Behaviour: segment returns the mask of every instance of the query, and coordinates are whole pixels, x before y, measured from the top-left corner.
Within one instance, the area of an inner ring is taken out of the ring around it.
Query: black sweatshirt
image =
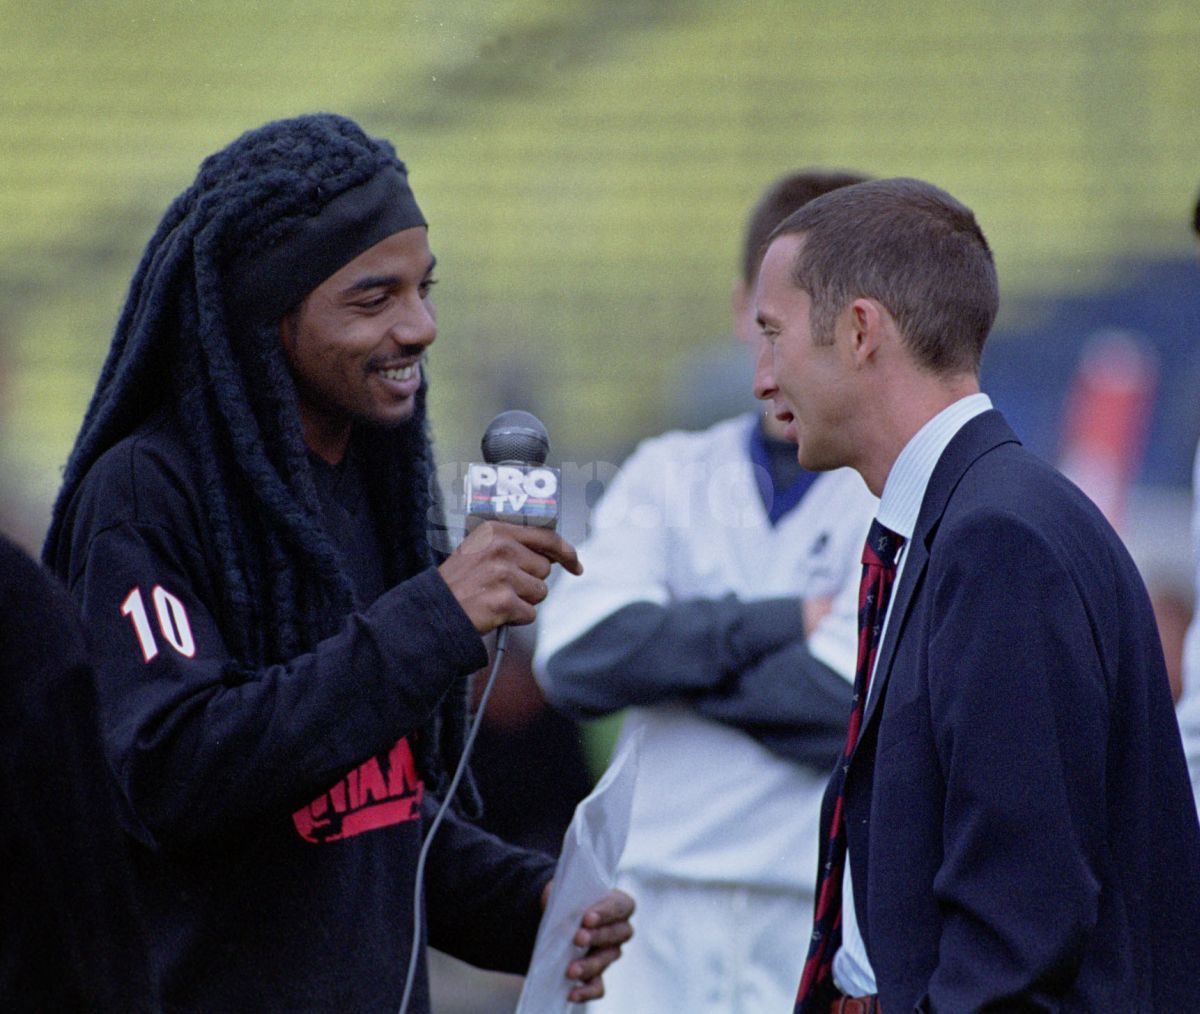
[[[186,447],[171,420],[160,418],[106,452],[89,472],[70,507],[64,528],[71,586],[94,638],[104,746],[124,798],[159,1005],[168,1010],[395,1010],[410,952],[414,872],[422,835],[436,802],[423,786],[407,738],[424,723],[452,682],[486,664],[484,643],[436,570],[430,568],[374,597],[379,571],[371,565],[369,523],[355,478],[315,473],[329,528],[367,607],[347,617],[340,631],[297,658],[229,679],[230,654],[218,624],[221,578]],[[549,858],[506,845],[453,816],[439,830],[425,874],[430,944],[475,964],[519,973],[527,964],[540,915],[538,898],[552,871]],[[429,1009],[424,961],[410,1011]]]

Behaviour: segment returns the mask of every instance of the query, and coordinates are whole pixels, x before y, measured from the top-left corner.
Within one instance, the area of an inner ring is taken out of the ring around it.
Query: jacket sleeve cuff
[[[430,649],[446,660],[446,664],[458,672],[473,672],[488,665],[488,652],[483,639],[436,568],[431,567],[405,582],[388,594],[403,589],[418,603],[420,615],[435,618],[435,622],[428,627],[426,636],[430,642]]]

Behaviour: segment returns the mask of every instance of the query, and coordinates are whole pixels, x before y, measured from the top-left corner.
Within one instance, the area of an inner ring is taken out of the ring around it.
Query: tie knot
[[[877,565],[889,570],[895,567],[898,552],[904,541],[904,537],[892,531],[874,519],[869,530],[863,553],[862,561],[864,565]]]

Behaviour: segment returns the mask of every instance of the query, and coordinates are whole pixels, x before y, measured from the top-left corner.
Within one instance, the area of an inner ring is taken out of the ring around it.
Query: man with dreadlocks
[[[266,124],[205,160],[193,185],[170,206],[142,257],[66,472],[46,542],[45,557],[78,598],[95,644],[100,718],[108,760],[120,790],[155,991],[149,1006],[172,1010],[388,1010],[400,1003],[415,921],[414,884],[420,843],[463,747],[466,678],[487,663],[484,633],[533,620],[553,561],[578,574],[575,551],[550,531],[488,523],[444,558],[429,541],[439,524],[425,414],[424,354],[436,336],[427,228],[393,148],[342,117],[323,114]],[[432,845],[425,874],[429,944],[485,967],[520,972],[528,962],[552,868],[548,858],[503,844],[451,810]],[[575,1002],[602,994],[601,974],[630,935],[631,898],[613,891],[585,913],[575,940],[585,952],[566,969]],[[427,973],[419,951],[411,1011],[428,1011]],[[454,801],[468,816],[476,802],[468,778]]]

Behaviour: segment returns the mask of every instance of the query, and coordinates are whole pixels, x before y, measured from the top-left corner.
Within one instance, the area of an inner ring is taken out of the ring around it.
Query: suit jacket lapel
[[[917,591],[924,577],[936,532],[954,489],[970,466],[982,455],[1004,443],[1019,441],[999,412],[992,409],[969,420],[950,441],[935,467],[926,490],[911,542],[907,548],[900,579],[894,591],[890,617],[878,655],[859,742],[863,741],[865,731],[877,715],[895,655],[896,646],[905,627]]]

